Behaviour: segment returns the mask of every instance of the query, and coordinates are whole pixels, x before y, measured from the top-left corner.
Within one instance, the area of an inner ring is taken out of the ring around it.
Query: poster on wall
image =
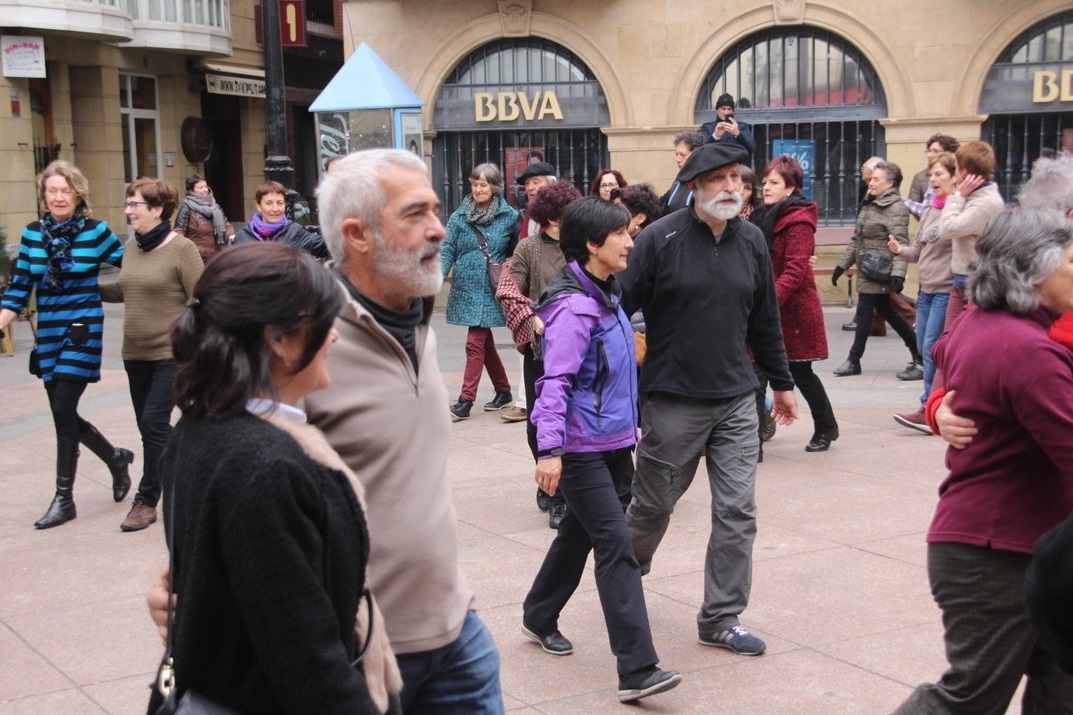
[[[423,142],[422,117],[420,112],[413,112],[401,111],[400,114],[402,144],[400,148],[405,148],[419,157],[423,156]]]
[[[803,171],[804,177],[802,192],[807,200],[812,200],[813,167],[815,158],[815,141],[808,139],[796,139],[794,140],[774,140],[773,145],[773,156],[789,155],[798,161]]]
[[[5,35],[0,37],[0,54],[2,58],[3,76],[8,77],[46,78],[44,39],[38,36]]]

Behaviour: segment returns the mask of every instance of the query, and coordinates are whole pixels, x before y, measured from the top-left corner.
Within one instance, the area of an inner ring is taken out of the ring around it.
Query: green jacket
[[[884,253],[893,257],[892,277],[905,277],[908,262],[891,254],[887,244],[889,235],[893,235],[904,247],[909,245],[908,234],[909,214],[897,189],[892,187],[873,199],[865,202],[861,207],[857,217],[854,237],[847,246],[838,264],[843,270],[859,264],[860,256],[865,252]],[[858,293],[875,294],[891,292],[890,284],[872,281],[858,273]]]

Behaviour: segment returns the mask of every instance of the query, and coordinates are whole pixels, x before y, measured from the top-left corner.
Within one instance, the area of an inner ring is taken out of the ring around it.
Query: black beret
[[[677,180],[681,182],[688,182],[693,180],[699,175],[731,164],[746,163],[750,154],[736,142],[724,141],[719,142],[709,143],[693,151],[688,158],[677,176]]]
[[[714,106],[717,109],[723,106],[729,106],[732,111],[735,107],[735,104],[733,96],[729,94],[725,93],[718,97]]]
[[[556,176],[556,169],[551,164],[544,162],[537,162],[527,166],[524,171],[517,176],[516,181],[519,184],[524,184],[527,179],[536,176]]]

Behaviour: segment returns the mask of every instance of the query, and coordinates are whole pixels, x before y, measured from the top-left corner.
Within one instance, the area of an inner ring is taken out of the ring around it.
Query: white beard
[[[739,215],[743,204],[743,197],[741,192],[728,192],[724,191],[709,199],[698,202],[703,210],[710,215],[720,220],[727,221]],[[734,205],[725,205],[720,202],[731,199],[734,201]]]
[[[443,282],[442,269],[438,260],[426,264],[422,263],[423,259],[439,256],[441,243],[426,244],[419,250],[411,251],[401,248],[384,238],[379,230],[374,233],[374,265],[376,272],[384,277],[390,283],[405,285],[407,293],[415,297],[422,297],[438,294]]]

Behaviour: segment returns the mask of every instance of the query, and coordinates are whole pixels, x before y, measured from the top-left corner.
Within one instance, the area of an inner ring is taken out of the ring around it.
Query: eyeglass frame
[[[127,201],[123,204],[125,208],[133,210],[142,205],[149,206],[149,202],[145,201]]]

